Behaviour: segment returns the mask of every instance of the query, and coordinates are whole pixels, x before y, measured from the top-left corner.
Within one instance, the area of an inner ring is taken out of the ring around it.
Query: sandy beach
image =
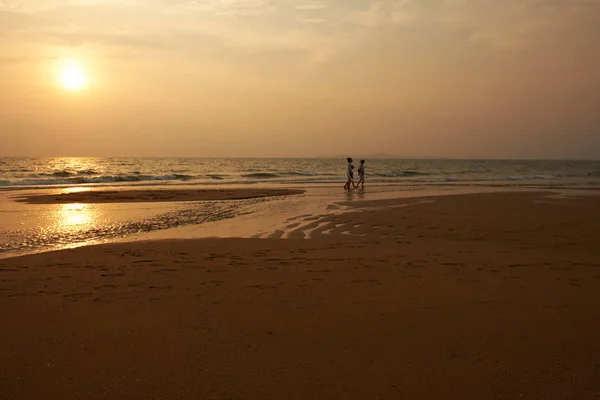
[[[340,202],[323,213],[289,217],[286,228],[260,239],[240,238],[140,241],[91,246],[0,260],[0,399],[550,399],[600,399],[600,312],[600,251],[598,245],[600,196],[567,196],[543,192],[468,194],[433,197]]]

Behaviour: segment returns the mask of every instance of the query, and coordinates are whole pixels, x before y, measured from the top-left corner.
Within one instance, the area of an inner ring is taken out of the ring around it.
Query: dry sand
[[[538,193],[449,196],[417,204],[410,199],[355,204],[353,211],[337,215],[306,216],[290,222],[291,237],[301,237],[312,228],[315,239],[213,239],[143,242],[106,245],[0,260],[0,399],[428,399],[600,399],[600,253],[597,236],[600,230],[599,197],[549,199]]]
[[[140,202],[172,202],[218,200],[235,200],[301,194],[304,190],[290,189],[261,189],[245,188],[243,189],[199,189],[195,190],[185,189],[135,190],[96,190],[72,192],[53,194],[30,194],[15,197],[16,201],[32,204],[56,204],[79,203],[117,203]]]

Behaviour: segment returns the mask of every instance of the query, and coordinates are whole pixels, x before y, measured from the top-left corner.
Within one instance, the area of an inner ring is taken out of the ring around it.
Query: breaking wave
[[[302,172],[298,172],[288,171],[286,172],[282,172],[278,173],[281,175],[288,176],[296,176],[313,177],[319,175],[315,173]]]
[[[390,178],[399,177],[409,177],[422,176],[431,175],[429,174],[424,172],[414,171],[404,171],[400,170],[398,171],[384,172],[374,173],[373,175],[377,176]]]
[[[280,176],[280,175],[273,173],[249,173],[251,174],[246,174],[242,175],[242,177],[249,178],[261,179],[265,179],[276,178]]]
[[[168,181],[179,180],[183,181],[195,179],[195,176],[179,174],[165,175],[161,175],[157,176],[136,174],[132,175],[103,176],[93,177],[69,177],[65,174],[63,179],[26,179],[14,181],[0,181],[0,186],[27,186],[50,185],[81,184],[107,183],[128,182],[155,181]],[[62,177],[63,175],[52,175],[56,177]]]

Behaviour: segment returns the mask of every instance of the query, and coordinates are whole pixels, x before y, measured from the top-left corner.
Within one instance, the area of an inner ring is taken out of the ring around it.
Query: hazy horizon
[[[183,156],[161,155],[131,156],[88,156],[66,155],[35,156],[29,155],[14,155],[4,156],[0,155],[0,159],[59,159],[63,158],[72,159],[196,159],[200,160],[221,159],[238,159],[242,160],[247,159],[266,160],[270,159],[277,160],[305,160],[318,159],[331,160],[338,159],[342,161],[351,156],[356,162],[363,158],[367,160],[385,160],[424,161],[428,160],[451,161],[532,161],[567,162],[571,161],[576,162],[599,162],[600,158],[499,158],[474,158],[422,156],[407,157],[390,155],[384,156],[354,153],[348,155],[330,156],[295,156],[285,157],[273,156],[265,157],[243,156],[228,156],[224,157],[206,156]]]
[[[0,0],[0,84],[4,106],[0,110],[0,156],[171,157],[273,157],[292,158],[389,153],[401,158],[600,160],[600,0],[508,0],[501,2],[466,0],[121,0]]]

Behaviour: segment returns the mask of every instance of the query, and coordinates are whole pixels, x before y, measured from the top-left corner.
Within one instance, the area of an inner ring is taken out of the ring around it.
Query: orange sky
[[[0,5],[0,156],[264,156],[296,157],[337,155],[348,153],[385,153],[409,157],[600,158],[600,0],[328,0],[1,0]],[[61,83],[61,68],[70,59],[86,74],[86,86],[71,91]]]

